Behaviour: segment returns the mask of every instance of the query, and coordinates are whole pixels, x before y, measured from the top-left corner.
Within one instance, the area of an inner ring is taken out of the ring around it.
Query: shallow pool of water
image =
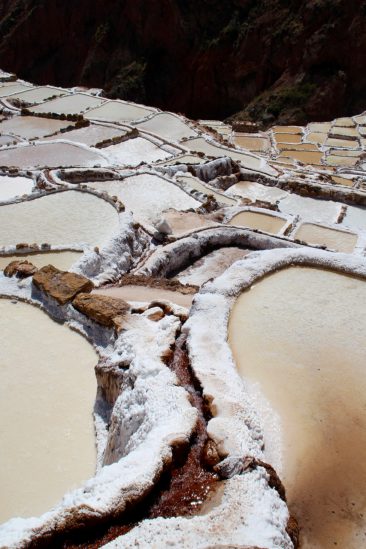
[[[147,139],[138,136],[137,138],[129,139],[121,143],[104,148],[103,151],[109,157],[111,162],[118,165],[133,166],[133,167],[137,166],[143,162],[149,163],[168,158],[171,158],[173,155]]]
[[[53,134],[68,126],[72,125],[73,123],[69,121],[64,121],[53,119],[49,119],[31,116],[15,116],[4,121],[0,125],[0,133],[11,133],[26,139],[39,138]]]
[[[146,117],[154,112],[153,110],[137,105],[116,101],[108,101],[102,105],[89,111],[85,117],[91,120],[103,120],[113,122],[131,121]]]
[[[229,327],[229,341],[239,370],[244,379],[253,382],[280,418],[282,429],[282,466],[279,471],[285,484],[290,508],[301,524],[303,549],[332,549],[336,546],[349,549],[359,549],[366,546],[366,380],[364,335],[366,331],[366,283],[360,280],[328,271],[296,267],[279,272],[264,279],[240,296],[232,312]]]
[[[46,196],[37,199],[15,204],[0,206],[0,246],[14,245],[20,243],[48,243],[54,245],[62,245],[84,243],[92,246],[103,244],[111,234],[117,231],[119,226],[118,215],[113,206],[105,201],[91,194],[74,191],[67,191]]]
[[[61,251],[59,252],[50,252],[31,254],[22,254],[7,256],[0,256],[0,270],[3,270],[11,261],[18,260],[26,260],[30,262],[38,268],[51,264],[61,270],[67,271],[81,256],[83,252],[71,251]]]
[[[5,176],[0,176],[0,201],[5,201],[10,200],[16,197],[31,193],[34,185],[33,180],[29,178],[19,176],[15,177]]]
[[[33,167],[57,167],[61,166],[66,167],[76,166],[87,167],[91,167],[97,164],[102,165],[106,165],[106,159],[96,151],[83,149],[75,144],[61,143],[51,143],[45,143],[31,144],[25,146],[21,145],[14,148],[0,150],[0,165],[7,166],[15,166],[24,169],[29,169]]]
[[[246,167],[251,169],[270,173],[271,169],[265,164],[264,160],[236,150],[234,149],[226,149],[208,142],[203,138],[197,138],[190,140],[183,145],[193,152],[201,152],[209,156],[217,157],[230,157],[235,161],[239,161]]]
[[[47,315],[31,305],[0,299],[0,315],[2,342],[0,349],[0,438],[2,450],[0,454],[0,523],[14,516],[36,516],[46,511],[60,500],[65,492],[77,487],[94,474],[96,458],[94,429],[92,416],[96,390],[94,368],[98,356],[84,338],[66,327],[52,321]]]
[[[282,151],[279,160],[283,157],[288,157],[307,165],[321,165],[321,160],[323,156],[322,152],[295,151],[290,151]]]
[[[30,90],[21,92],[14,95],[12,97],[28,103],[33,103],[33,104],[42,102],[52,97],[54,98],[58,96],[69,94],[67,90],[62,89],[53,87],[46,87],[42,87],[34,88]]]
[[[251,211],[245,211],[236,215],[231,219],[229,223],[230,225],[241,226],[256,229],[273,234],[277,234],[286,224],[286,220],[280,217],[276,216],[268,215],[264,213],[255,212]]]
[[[346,253],[352,253],[356,245],[358,238],[355,234],[328,228],[308,223],[304,223],[295,231],[294,238],[301,240],[310,244],[323,246],[336,251]]]
[[[72,94],[65,97],[58,98],[44,103],[32,108],[32,112],[43,113],[72,114],[78,114],[83,113],[88,109],[96,107],[102,104],[105,100],[94,96],[83,94]]]
[[[234,134],[234,143],[238,146],[252,151],[263,152],[269,149],[269,142],[267,138],[257,137],[253,137],[246,135],[242,135]]]
[[[166,139],[176,141],[178,141],[184,138],[191,137],[197,135],[197,132],[182,120],[173,114],[165,113],[159,113],[149,120],[138,125],[137,128],[142,130],[146,130]]]
[[[295,215],[300,215],[305,220],[316,222],[333,224],[331,223],[336,223],[341,209],[341,204],[336,202],[331,201],[319,200],[308,197],[303,197],[290,192],[286,197],[280,200],[279,208],[283,213]]]
[[[263,185],[259,183],[247,181],[240,181],[240,182],[230,187],[226,192],[228,194],[232,196],[239,196],[244,198],[248,198],[253,201],[261,200],[273,203],[282,198],[286,197],[288,193],[280,188]]]
[[[192,208],[198,208],[200,203],[177,186],[162,178],[154,175],[146,174],[142,174],[127,178],[121,181],[109,181],[88,183],[88,185],[95,189],[107,191],[111,196],[115,195],[118,196],[128,210],[132,211],[137,219],[144,221],[153,222],[159,218],[164,210],[171,208],[179,210],[186,210]]]

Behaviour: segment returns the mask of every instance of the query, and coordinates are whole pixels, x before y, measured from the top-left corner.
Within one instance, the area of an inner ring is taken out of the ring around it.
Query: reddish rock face
[[[4,0],[0,6],[0,67],[40,83],[51,83],[68,86],[78,84],[104,87],[109,95],[148,103],[166,109],[185,113],[194,118],[223,118],[245,110],[237,118],[261,119],[266,124],[276,120],[290,123],[319,120],[360,112],[366,108],[366,74],[364,70],[366,51],[366,3],[346,0],[231,0],[224,2],[217,0],[96,0],[76,0],[72,2],[57,0]]]
[[[40,290],[54,298],[60,305],[63,305],[70,301],[80,292],[90,292],[94,286],[90,280],[83,276],[74,273],[64,272],[59,270],[51,265],[49,265],[42,268],[33,275],[33,284]]]
[[[9,263],[4,270],[4,275],[8,277],[16,276],[18,278],[24,278],[32,276],[33,274],[37,272],[37,268],[30,262],[26,260],[20,260],[15,260]]]
[[[121,329],[122,319],[130,308],[127,302],[121,299],[100,295],[94,295],[81,293],[73,300],[73,306],[82,313],[101,325],[111,328]]]

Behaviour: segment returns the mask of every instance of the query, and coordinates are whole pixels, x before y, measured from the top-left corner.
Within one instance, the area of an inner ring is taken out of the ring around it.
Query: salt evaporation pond
[[[169,152],[168,152],[147,139],[140,137],[129,139],[121,143],[104,148],[103,151],[110,159],[112,163],[135,167],[139,165],[143,162],[147,163],[165,159],[174,156]]]
[[[102,244],[114,233],[118,230],[119,225],[117,212],[111,204],[89,193],[74,191],[68,191],[47,195],[37,199],[15,204],[0,206],[0,246],[14,245],[20,243],[47,243],[60,246],[70,244],[84,243],[93,246]]]
[[[282,466],[279,471],[286,488],[290,510],[300,522],[304,549],[328,549],[336,547],[358,549],[366,546],[366,368],[366,354],[364,341],[366,330],[366,284],[361,280],[329,271],[297,267],[292,267],[267,277],[239,297],[232,312],[229,325],[229,340],[237,366],[243,378],[262,394],[280,418],[282,430]]]
[[[94,108],[84,117],[91,120],[103,120],[113,122],[131,121],[146,117],[155,111],[138,105],[118,101],[109,101],[96,108]]]
[[[358,238],[356,234],[325,227],[309,223],[302,223],[293,236],[298,239],[313,245],[325,246],[330,249],[340,252],[347,253],[351,253],[356,245]]]
[[[96,107],[102,104],[105,100],[94,96],[79,93],[77,94],[73,94],[49,101],[32,108],[32,112],[41,113],[73,114],[79,114],[84,112],[88,109]]]
[[[256,182],[246,181],[240,181],[229,188],[225,193],[231,196],[239,196],[244,198],[248,198],[253,201],[259,200],[264,201],[271,202],[271,203],[286,197],[289,193],[279,188],[267,186]]]
[[[40,143],[21,146],[0,150],[0,165],[5,166],[16,166],[22,169],[29,169],[33,167],[57,167],[61,166],[66,167],[76,166],[87,167],[92,167],[97,164],[101,165],[105,165],[106,161],[104,157],[96,151],[88,150],[71,143],[48,142],[50,143]]]
[[[179,210],[187,210],[191,208],[198,208],[201,204],[182,190],[176,185],[158,176],[146,174],[143,174],[127,178],[121,181],[109,181],[88,183],[89,186],[95,189],[106,191],[111,195],[116,195],[124,204],[126,209],[133,212],[136,218],[153,222],[157,220],[164,210],[172,208]]]
[[[15,254],[8,256],[0,256],[0,270],[3,270],[11,262],[16,260],[19,261],[26,260],[30,262],[38,268],[51,264],[61,270],[67,271],[81,256],[82,252],[66,250],[68,251],[34,253],[36,254]]]
[[[0,483],[1,489],[0,512],[0,523],[17,516],[26,517],[40,515],[58,502],[67,491],[75,488],[94,475],[96,460],[95,440],[92,414],[96,391],[94,368],[98,356],[84,338],[67,328],[51,320],[45,313],[30,305],[0,298],[0,311],[2,342],[0,349],[0,440],[2,450],[0,454]]]
[[[192,189],[204,194],[213,196],[219,204],[220,203],[230,205],[236,204],[236,200],[216,191],[208,186],[204,185],[198,178],[191,175],[177,176],[177,180],[186,184]]]
[[[138,125],[138,129],[142,129],[153,133],[161,137],[175,141],[180,141],[181,139],[191,137],[197,135],[197,132],[187,124],[183,122],[180,118],[175,115],[168,113],[158,113],[152,118]]]
[[[251,211],[245,211],[236,215],[230,220],[229,224],[236,226],[241,226],[259,230],[273,234],[277,234],[286,224],[286,220],[280,217],[263,213]]]
[[[5,201],[10,200],[16,197],[31,193],[34,185],[33,180],[29,178],[18,176],[20,177],[0,176],[0,201]]]
[[[55,119],[50,119],[31,116],[15,116],[5,120],[0,125],[0,133],[11,133],[26,139],[41,138],[55,133],[68,126],[72,125],[72,122],[68,121],[63,121]]]
[[[330,223],[328,224],[336,223],[341,210],[341,204],[333,201],[318,200],[313,198],[300,196],[293,193],[288,193],[285,197],[280,200],[279,207],[280,211],[286,214],[295,215],[300,215],[304,220],[323,223]]]
[[[207,141],[203,138],[199,137],[190,140],[184,143],[185,147],[194,152],[200,152],[206,155],[216,157],[228,157],[233,159],[231,160],[242,162],[244,166],[254,170],[262,171],[270,174],[275,173],[267,166],[265,161],[258,157],[252,156],[243,152],[237,151],[233,149],[224,148],[213,144]]]

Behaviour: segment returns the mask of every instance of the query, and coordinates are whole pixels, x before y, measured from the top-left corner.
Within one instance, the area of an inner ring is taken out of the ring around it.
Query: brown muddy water
[[[92,416],[96,390],[94,367],[97,361],[97,355],[86,340],[66,327],[56,323],[36,307],[7,299],[0,299],[1,344],[0,349],[0,485],[1,489],[0,508],[0,523],[17,516],[25,517],[36,516],[45,512],[60,501],[65,492],[77,487],[94,475],[96,458],[94,429]]]
[[[366,545],[366,353],[364,341],[366,330],[366,283],[359,279],[323,270],[300,267],[291,267],[263,279],[239,297],[232,312],[229,327],[229,340],[240,374],[247,380],[256,384],[260,392],[279,416],[282,429],[282,464],[279,471],[286,487],[290,510],[299,521],[302,532],[302,548],[307,549],[360,549]]]
[[[232,218],[229,224],[236,226],[241,226],[256,229],[273,234],[277,234],[286,224],[286,219],[276,216],[267,215],[267,214],[249,211],[245,211],[240,213]]]
[[[355,234],[328,228],[309,223],[302,223],[295,233],[294,238],[304,241],[310,244],[323,246],[336,251],[346,253],[352,253],[359,237]]]

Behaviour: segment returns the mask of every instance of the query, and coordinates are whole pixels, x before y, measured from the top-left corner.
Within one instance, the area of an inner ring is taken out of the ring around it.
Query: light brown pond
[[[39,138],[53,134],[68,126],[72,125],[72,122],[68,121],[63,121],[54,119],[50,119],[31,116],[15,116],[4,121],[0,125],[0,132],[4,133],[8,132],[24,138],[26,139]]]
[[[229,327],[229,340],[239,371],[244,378],[259,385],[259,390],[280,418],[282,429],[282,468],[281,475],[286,487],[290,509],[298,519],[302,530],[302,549],[359,549],[366,546],[366,356],[364,341],[366,330],[366,283],[358,279],[325,271],[308,268],[293,267],[267,277],[239,297],[232,312]]]
[[[350,253],[353,251],[358,239],[355,234],[328,228],[309,223],[303,223],[295,233],[294,238],[301,240],[314,245],[323,245],[331,249],[339,252]]]
[[[30,262],[38,268],[51,264],[61,270],[68,270],[81,256],[83,252],[73,251],[61,251],[59,252],[51,252],[31,254],[22,254],[7,256],[0,256],[0,270],[3,270],[11,261],[18,260],[26,260]]]
[[[34,167],[41,167],[45,166],[52,167],[65,166],[63,167],[80,166],[87,167],[97,165],[95,164],[105,165],[107,160],[95,150],[94,151],[81,148],[74,144],[62,143],[54,143],[50,142],[17,147],[0,150],[0,165],[7,166],[16,166],[22,169],[28,169]]]
[[[244,211],[235,216],[231,219],[229,223],[230,225],[241,226],[257,229],[266,232],[276,234],[283,228],[287,221],[281,217],[268,215],[267,214],[249,211]]]
[[[303,136],[299,135],[290,133],[284,134],[286,133],[275,133],[275,138],[278,144],[279,143],[289,143],[300,144]]]
[[[0,299],[0,315],[2,342],[0,349],[0,441],[2,450],[0,454],[0,523],[14,516],[36,516],[46,511],[60,500],[65,492],[75,488],[94,475],[96,458],[94,428],[92,415],[96,391],[94,368],[98,356],[84,338],[67,328],[51,320],[45,313],[30,305],[18,302],[14,304],[9,299]]]
[[[299,161],[304,164],[315,165],[320,165],[323,154],[322,152],[317,152],[297,151],[283,151],[279,157],[280,161],[282,157],[289,157]]]
[[[269,148],[269,144],[268,139],[259,137],[254,137],[239,135],[234,135],[234,142],[237,146],[253,151],[261,152],[265,151]]]

